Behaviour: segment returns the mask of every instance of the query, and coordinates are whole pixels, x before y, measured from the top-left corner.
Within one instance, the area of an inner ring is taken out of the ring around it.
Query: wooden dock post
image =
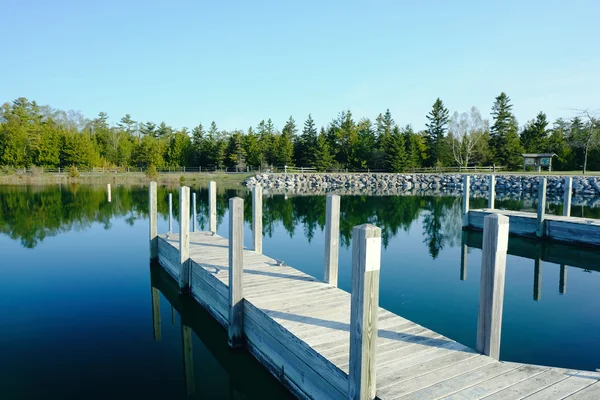
[[[340,208],[340,196],[333,194],[329,194],[326,199],[326,218],[325,241],[324,272],[324,282],[337,287],[338,283],[338,269],[339,247],[339,230]]]
[[[567,266],[563,264],[561,266],[560,264],[560,268],[559,289],[559,293],[561,294],[565,294],[566,292],[567,272]]]
[[[571,212],[572,192],[572,181],[573,183],[572,177],[565,177],[564,192],[563,215],[564,216],[570,216]]]
[[[192,193],[192,232],[197,232],[197,214],[196,197],[196,193]]]
[[[545,217],[546,195],[547,181],[544,176],[540,181],[538,188],[538,194],[537,217],[537,231],[536,233],[537,237],[543,237],[545,234],[545,223],[544,221]]]
[[[181,293],[189,291],[191,274],[190,273],[190,261],[189,257],[190,241],[190,228],[189,224],[190,208],[190,194],[189,187],[185,186],[179,188],[179,199],[180,203],[179,210],[179,250],[180,258],[179,287]]]
[[[157,221],[157,186],[156,182],[150,182],[149,185],[149,236],[150,258],[152,260],[157,258],[158,254],[158,244]]]
[[[242,346],[243,342],[243,318],[244,314],[243,293],[243,233],[244,229],[243,210],[243,199],[237,197],[229,199],[229,212],[230,216],[229,231],[229,314],[228,343],[231,348],[237,348]]]
[[[195,393],[194,365],[193,362],[192,337],[192,329],[188,326],[184,325],[182,320],[181,328],[183,361],[184,379],[185,388],[187,397]]]
[[[494,209],[495,203],[495,175],[491,174],[489,177],[488,192],[489,195],[488,200],[488,208],[490,209]]]
[[[466,236],[468,235],[468,231],[463,231],[461,237],[462,238],[461,243],[461,261],[460,276],[460,280],[465,281],[467,277],[467,267],[468,249],[467,240]]]
[[[108,203],[111,203],[111,185],[109,184],[107,184],[107,197]]]
[[[252,188],[252,222],[253,244],[253,250],[257,253],[262,254],[262,194],[263,196],[262,187],[258,184]]]
[[[217,191],[216,186],[216,182],[210,180],[209,185],[209,231],[214,234],[217,230],[216,207],[216,197]]]
[[[470,186],[470,176],[464,174],[463,179],[463,195],[462,224],[463,228],[468,227],[469,225],[469,220],[468,216],[469,208]]]
[[[542,280],[542,263],[541,256],[537,256],[539,257],[534,260],[534,277],[533,294],[533,298],[536,302],[541,300]]]
[[[160,305],[160,301],[159,292],[157,288],[151,286],[152,319],[153,325],[153,333],[155,341],[161,341],[161,322]]]
[[[506,259],[508,244],[509,220],[507,216],[496,214],[490,214],[484,218],[484,223],[479,305],[476,350],[495,359],[499,359],[504,292]]]
[[[173,229],[172,225],[173,223],[172,204],[172,193],[169,193],[168,196],[168,210],[169,214],[168,219],[168,233],[172,233]]]
[[[381,229],[373,225],[367,224],[352,228],[352,275],[351,298],[350,337],[348,392],[348,399],[372,400],[376,397],[376,371],[375,364],[376,358],[377,318],[379,303],[379,290],[381,247]]]

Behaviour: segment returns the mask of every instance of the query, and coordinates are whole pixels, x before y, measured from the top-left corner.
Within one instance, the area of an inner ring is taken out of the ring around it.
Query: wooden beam
[[[571,214],[572,191],[572,181],[573,183],[572,177],[565,177],[564,190],[563,214],[563,216],[570,216]]]
[[[468,215],[469,209],[470,185],[470,176],[464,174],[463,179],[463,187],[462,220],[462,227],[469,227],[469,219]]]
[[[209,231],[216,234],[217,228],[216,198],[217,190],[216,186],[216,182],[210,180],[209,185]]]
[[[489,177],[488,192],[488,208],[490,209],[494,209],[495,203],[495,175],[491,174]]]
[[[340,197],[337,195],[328,195],[326,199],[326,218],[325,241],[324,275],[324,282],[334,286],[338,286],[338,269],[339,247],[339,230],[340,208]]]
[[[485,217],[484,225],[480,288],[480,293],[476,350],[493,358],[499,359],[504,292],[506,260],[509,228],[509,218],[503,215],[492,214]]]
[[[158,254],[158,243],[157,236],[158,238],[157,227],[157,186],[156,182],[150,182],[149,185],[149,236],[150,258],[152,260],[157,258]]]
[[[161,322],[160,305],[160,301],[159,292],[157,288],[151,286],[152,319],[153,325],[153,333],[155,341],[161,341]]]
[[[373,400],[376,394],[376,372],[375,365],[376,357],[377,319],[379,296],[380,263],[381,255],[381,229],[373,225],[367,224],[352,228],[352,276],[350,333],[349,374],[348,399]]]
[[[197,214],[196,197],[196,193],[192,193],[192,232],[197,232]]]
[[[179,260],[180,264],[179,283],[180,292],[188,292],[190,285],[190,261],[189,257],[190,243],[190,228],[189,224],[190,208],[190,194],[189,187],[185,186],[179,188],[179,199],[180,203],[179,210]]]
[[[229,231],[229,315],[228,340],[230,348],[237,348],[243,346],[243,319],[244,315],[243,294],[243,233],[244,229],[243,210],[243,199],[237,197],[229,199],[229,212],[230,216]]]
[[[195,393],[195,389],[194,366],[193,361],[192,338],[192,329],[188,326],[184,325],[182,321],[181,328],[182,344],[183,364],[184,380],[186,395],[189,396]]]
[[[538,188],[538,194],[537,217],[537,231],[536,233],[537,237],[541,237],[545,236],[545,217],[546,195],[547,181],[544,176],[540,181]]]
[[[172,233],[173,229],[172,225],[173,223],[172,204],[172,193],[169,193],[168,196],[168,210],[169,214],[168,219],[168,233]]]
[[[253,244],[253,250],[258,253],[262,254],[262,197],[263,194],[262,187],[258,184],[252,188],[252,222]]]

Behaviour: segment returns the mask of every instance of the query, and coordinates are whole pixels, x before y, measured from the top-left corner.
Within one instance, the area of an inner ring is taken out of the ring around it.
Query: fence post
[[[499,359],[504,292],[506,259],[508,242],[509,220],[507,216],[496,214],[489,214],[484,219],[484,225],[482,249],[482,256],[477,336],[476,350],[495,359]]]
[[[488,194],[489,192],[488,204],[488,208],[490,209],[494,209],[495,203],[495,177],[492,173],[489,177]]]
[[[349,380],[348,395],[350,399],[373,400],[376,394],[376,370],[375,366],[376,356],[377,322],[379,303],[379,289],[381,246],[381,229],[373,225],[367,224],[352,228],[352,276],[351,299],[350,338],[349,371]]]
[[[217,229],[216,216],[216,182],[210,180],[209,185],[209,231],[215,234]]]
[[[253,250],[258,253],[262,254],[262,188],[260,184],[258,184],[253,187],[252,192],[252,222],[253,244]]]
[[[469,211],[470,184],[470,176],[464,174],[463,179],[463,195],[462,224],[463,228],[468,227],[469,223],[468,213]]]
[[[192,232],[197,232],[197,216],[196,197],[196,193],[192,193]]]
[[[107,199],[110,204],[111,201],[111,185],[109,184],[107,184]]]
[[[171,233],[172,233],[172,224],[173,220],[172,213],[172,195],[170,192],[168,195],[168,207],[169,217],[168,224],[169,222],[168,229],[169,227],[168,232]]]
[[[324,282],[337,287],[338,283],[338,266],[339,244],[339,230],[340,208],[340,196],[333,194],[326,197],[326,219],[325,242],[324,273]]]
[[[228,342],[230,347],[235,348],[242,346],[243,342],[243,319],[244,313],[243,309],[244,305],[243,300],[243,245],[243,199],[237,197],[229,199],[229,212],[230,216],[229,231],[229,315]]]
[[[572,191],[572,177],[565,177],[564,194],[563,215],[564,216],[570,216],[571,211]]]
[[[537,218],[537,231],[536,233],[537,237],[543,237],[545,234],[545,217],[546,195],[547,182],[546,177],[542,178],[538,187],[538,195]]]
[[[149,185],[149,234],[150,256],[151,261],[152,260],[158,257],[158,253],[157,222],[157,186],[156,182],[150,182]]]
[[[189,291],[190,275],[189,244],[190,234],[189,224],[190,208],[190,198],[189,187],[184,186],[179,188],[179,248],[180,260],[179,283],[179,290],[183,293]]]

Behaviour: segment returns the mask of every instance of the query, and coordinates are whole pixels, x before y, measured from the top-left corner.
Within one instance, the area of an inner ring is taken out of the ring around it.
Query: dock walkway
[[[278,379],[299,398],[326,399],[348,399],[351,294],[254,251],[243,249],[243,330],[245,347]],[[376,346],[376,391],[378,399],[524,399],[600,399],[600,373],[562,369],[498,361],[379,307]],[[190,232],[190,293],[226,329],[229,324],[229,241],[211,232]],[[178,282],[180,272],[179,236],[175,234],[160,234],[157,239],[158,259],[163,268]]]

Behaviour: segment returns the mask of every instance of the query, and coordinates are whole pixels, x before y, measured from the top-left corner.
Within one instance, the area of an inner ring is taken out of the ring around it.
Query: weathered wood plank
[[[488,396],[484,397],[487,400],[517,400],[522,399],[534,393],[565,379],[568,378],[564,370],[554,369],[548,369],[541,374],[535,376]]]
[[[495,175],[491,174],[489,177],[488,188],[488,208],[490,209],[494,209],[495,207]]]
[[[150,259],[153,260],[157,258],[158,254],[157,231],[157,186],[156,182],[150,182],[149,185],[149,239]]]
[[[179,209],[179,257],[179,285],[181,293],[189,291],[190,281],[190,247],[189,216],[190,212],[189,205],[189,187],[184,186],[179,188],[179,198],[180,202]]]
[[[253,250],[257,253],[262,253],[262,225],[263,227],[262,218],[262,197],[263,195],[262,188],[258,183],[252,190],[252,222],[253,244]]]
[[[572,177],[565,177],[564,188],[563,212],[563,216],[569,217],[571,213],[572,190],[572,181],[573,183]]]
[[[217,228],[217,224],[216,197],[217,193],[216,182],[210,181],[208,186],[209,196],[209,213],[208,217],[209,223],[209,231],[216,234]]]
[[[243,232],[244,228],[243,213],[243,199],[236,197],[229,200],[229,212],[230,216],[229,231],[229,268],[230,272],[229,277],[229,326],[228,330],[229,346],[233,348],[241,347],[243,343],[244,312],[243,301],[244,303],[243,288]]]
[[[581,372],[576,374],[573,374],[566,379],[562,380],[527,397],[528,400],[561,399],[573,395],[573,398],[577,398],[576,393],[593,384],[597,383],[597,378],[588,376],[585,375],[585,372]]]
[[[326,199],[326,218],[325,241],[324,272],[324,282],[336,287],[338,283],[338,269],[339,247],[339,230],[340,208],[340,196],[333,194],[329,194]]]
[[[539,238],[545,236],[545,215],[546,201],[547,179],[543,176],[538,187],[538,195],[537,218],[537,229],[536,234]]]

